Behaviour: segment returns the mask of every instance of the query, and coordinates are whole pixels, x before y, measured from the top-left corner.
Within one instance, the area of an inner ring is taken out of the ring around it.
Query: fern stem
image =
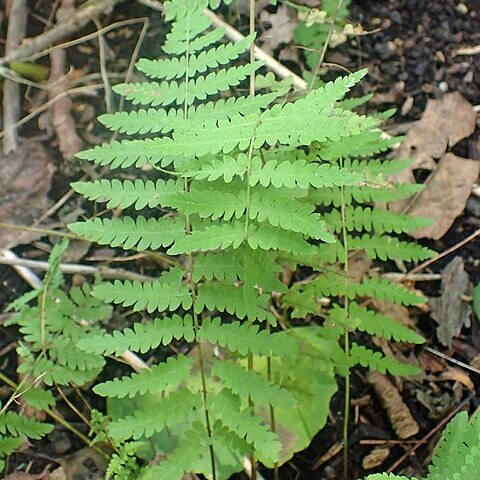
[[[53,409],[48,408],[43,410],[49,416],[58,423],[71,432],[79,438],[88,446],[90,446],[91,442],[89,438],[67,422],[62,416]],[[0,370],[0,380],[12,388],[14,391],[18,391],[21,387],[22,383],[18,385],[7,377]],[[110,459],[110,455],[106,454],[103,450],[94,445],[92,447],[100,453],[105,459]]]
[[[210,415],[208,407],[208,393],[202,345],[198,338],[199,324],[198,315],[195,308],[196,298],[196,286],[193,280],[193,256],[190,252],[188,256],[188,275],[190,292],[192,297],[192,315],[194,324],[195,340],[197,346],[198,356],[202,387],[202,391],[203,407],[206,427],[208,436],[210,440],[209,445],[209,453],[212,472],[212,479],[216,480],[216,466]],[[186,55],[185,84],[184,119],[187,120],[188,114],[188,106],[189,66],[190,53],[189,46],[190,38],[187,35],[187,45],[185,55]],[[186,230],[189,234],[191,230],[190,217],[186,214],[185,221]],[[185,179],[184,190],[188,193],[189,187],[188,179]]]
[[[345,380],[344,414],[343,431],[343,441],[344,445],[343,454],[343,474],[344,480],[348,480],[348,432],[350,409],[350,371],[348,371]],[[340,186],[341,198],[341,210],[342,228],[343,246],[345,254],[344,272],[345,272],[346,291],[344,299],[344,308],[346,316],[349,316],[348,276],[349,263],[348,256],[348,239],[346,226],[345,205],[344,187]],[[347,328],[345,328],[344,341],[344,348],[347,359],[350,354],[349,333]],[[343,158],[340,162],[343,169]]]
[[[251,167],[253,154],[254,138],[252,138],[250,144],[248,154],[248,167],[246,175],[247,187],[247,201],[245,227],[245,238],[249,237],[248,236],[250,203],[250,195],[251,191],[250,186],[250,181]],[[255,33],[255,0],[249,0],[249,34],[252,35]],[[250,73],[249,93],[251,97],[255,97],[255,69]],[[251,454],[251,480],[257,480],[257,467],[254,453]],[[250,46],[250,64],[253,64],[255,60],[254,44],[253,40]],[[253,371],[253,354],[249,351],[248,358],[248,369]],[[254,413],[254,405],[252,399],[249,397],[249,404],[252,410],[252,416]]]
[[[270,418],[271,428],[273,433],[276,433],[276,429],[275,412],[273,407],[270,403]],[[271,356],[267,357],[267,377],[270,383],[271,381],[272,383],[272,367]],[[274,480],[278,480],[280,479],[279,474],[279,469],[278,462],[275,462],[274,467]],[[270,325],[268,325],[268,329],[270,332]]]
[[[318,76],[326,54],[333,32],[338,13],[343,3],[343,0],[338,0],[337,6],[333,16],[332,16],[330,21],[331,25],[327,35],[327,37],[323,46],[318,63],[316,67],[309,86],[309,90],[311,90]]]

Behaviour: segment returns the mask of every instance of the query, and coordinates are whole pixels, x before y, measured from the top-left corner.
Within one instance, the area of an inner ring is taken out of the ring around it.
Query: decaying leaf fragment
[[[395,432],[400,439],[407,439],[419,432],[419,427],[406,404],[404,403],[400,394],[387,376],[375,371],[370,371],[367,376],[368,382],[372,385],[379,400],[385,410]]]
[[[464,326],[469,327],[470,323],[471,308],[470,303],[464,300],[463,297],[468,292],[470,287],[468,274],[464,271],[464,263],[462,258],[457,256],[449,263],[442,273],[441,296],[430,300],[430,304],[432,312],[432,317],[439,325],[436,332],[438,340],[445,346],[451,347],[453,338],[458,336]]]
[[[17,150],[5,156],[0,153],[0,222],[17,225],[30,226],[39,216],[45,212],[51,203],[47,197],[51,184],[51,178],[53,174],[54,168],[49,159],[46,151],[40,142],[23,139]],[[38,237],[39,233],[23,232],[4,228],[0,228],[0,248],[10,248],[23,243],[28,243],[33,239]]]
[[[427,180],[424,191],[409,205],[409,199],[391,207],[395,210],[404,210],[408,205],[408,214],[423,216],[436,220],[432,225],[409,233],[413,238],[426,238],[439,239],[446,233],[455,219],[463,212],[467,200],[480,173],[480,162],[459,157],[447,151],[461,140],[468,137],[474,132],[476,124],[476,113],[471,104],[458,93],[454,92],[446,95],[440,100],[429,100],[421,119],[409,130],[405,141],[398,151],[398,158],[415,158],[415,162],[411,167],[395,177],[395,181],[414,183],[415,179],[413,173],[413,169],[424,168],[433,170],[431,177]],[[440,159],[438,166],[434,159]]]

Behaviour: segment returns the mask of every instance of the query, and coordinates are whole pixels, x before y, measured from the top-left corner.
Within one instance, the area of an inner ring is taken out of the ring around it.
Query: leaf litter
[[[411,232],[411,237],[420,238],[440,239],[448,230],[459,215],[463,212],[474,185],[480,173],[480,162],[473,159],[463,158],[447,151],[472,134],[475,130],[477,115],[472,106],[460,93],[454,92],[445,95],[441,100],[430,99],[420,120],[413,125],[408,132],[405,141],[396,153],[399,158],[414,158],[415,161],[410,169],[405,171],[400,180],[415,183],[413,171],[419,168],[432,169],[433,172],[426,182],[424,190],[412,201],[399,203],[392,207],[396,210],[406,210],[409,214],[431,218],[435,221],[430,226]],[[434,159],[440,159],[437,165]]]

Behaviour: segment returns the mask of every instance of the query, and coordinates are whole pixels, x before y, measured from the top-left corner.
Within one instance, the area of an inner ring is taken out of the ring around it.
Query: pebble
[[[480,198],[477,197],[473,195],[468,199],[466,206],[466,210],[472,215],[476,217],[480,218]]]
[[[464,14],[464,15],[468,13],[468,7],[463,3],[459,3],[456,7],[457,12],[461,13],[459,14]]]

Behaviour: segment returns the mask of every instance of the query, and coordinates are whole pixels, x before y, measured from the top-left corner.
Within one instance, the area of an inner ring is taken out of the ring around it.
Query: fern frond
[[[157,348],[160,344],[167,345],[174,339],[178,340],[183,339],[190,343],[195,337],[192,318],[189,314],[182,317],[178,315],[173,315],[172,317],[158,318],[152,322],[140,323],[135,323],[132,327],[126,329],[122,332],[115,330],[112,334],[98,335],[82,339],[77,344],[78,348],[90,353],[121,356],[127,350],[144,353],[152,349]]]
[[[160,83],[156,82],[146,82],[116,85],[113,90],[134,105],[150,106],[154,107],[159,106],[167,106],[172,104],[181,105],[185,102],[190,105],[197,99],[204,100],[210,95],[229,90],[232,87],[238,85],[247,77],[263,65],[263,62],[258,61],[253,63],[219,70],[215,72],[210,73],[205,76],[199,76],[186,82],[164,81]]]
[[[91,220],[69,224],[68,228],[78,235],[84,238],[98,243],[102,245],[109,245],[113,247],[120,246],[125,249],[130,249],[134,247],[140,251],[150,249],[154,250],[163,247],[167,247],[185,235],[185,225],[183,219],[170,217],[157,219],[153,218],[146,219],[142,215],[134,219],[130,217],[107,219],[96,218]]]
[[[245,300],[243,288],[235,286],[229,283],[211,282],[207,282],[199,287],[194,309],[199,313],[205,309],[212,311],[217,310],[222,312],[226,311],[240,319],[247,317],[250,321],[260,320],[258,321],[267,321],[272,324],[276,323],[273,315],[268,309],[269,294],[255,294],[254,305],[249,305]]]
[[[463,412],[457,415],[448,425],[444,431],[442,440],[435,451],[435,455],[429,468],[429,473],[426,480],[439,480],[447,478],[462,480],[468,480],[474,478],[478,472],[478,464],[480,437],[480,415],[477,411],[469,421],[467,412]],[[471,471],[474,475],[470,476]]]
[[[363,249],[370,258],[374,259],[378,258],[385,261],[390,259],[395,260],[412,261],[425,260],[433,257],[437,253],[432,250],[412,242],[401,241],[394,237],[364,234],[358,237],[348,237],[348,243],[349,249]]]
[[[346,205],[350,205],[354,201],[358,203],[368,203],[372,202],[387,203],[407,198],[421,191],[425,187],[420,184],[394,184],[385,186],[375,187],[366,185],[364,186],[349,186],[344,188],[343,198]],[[335,187],[323,188],[310,192],[309,197],[318,204],[328,206],[332,205],[338,208],[342,202],[342,194],[340,188]]]
[[[51,432],[53,429],[53,425],[40,422],[34,419],[21,416],[11,411],[7,411],[7,412],[0,414],[0,434],[8,434],[19,437],[26,437],[32,439],[39,439]]]
[[[266,220],[273,226],[279,226],[283,229],[301,233],[316,239],[331,243],[336,241],[325,221],[322,220],[320,215],[314,212],[314,206],[296,201],[276,194],[271,190],[257,192],[253,192],[250,197],[250,204],[249,215],[250,219],[262,222]]]
[[[210,280],[215,279],[221,281],[229,281],[234,282],[243,277],[243,265],[241,261],[241,257],[234,251],[227,251],[225,252],[209,253],[197,255],[192,274],[192,278],[196,283],[203,278]]]
[[[138,281],[121,281],[117,280],[113,283],[105,283],[97,285],[93,290],[92,294],[103,301],[122,305],[126,307],[132,306],[135,311],[146,310],[150,313],[156,310],[161,311],[169,310],[173,311],[177,309],[181,306],[185,309],[191,308],[192,303],[192,299],[187,285],[178,283],[168,284],[160,282],[146,283],[142,283]]]
[[[40,410],[45,410],[55,405],[55,398],[50,390],[45,390],[39,387],[32,386],[28,388],[22,396],[26,403],[33,408]]]
[[[298,344],[293,338],[269,333],[267,329],[259,331],[259,326],[246,323],[234,322],[227,324],[222,324],[218,317],[212,319],[208,318],[203,320],[202,324],[199,331],[199,339],[202,341],[207,341],[213,344],[217,344],[233,353],[237,352],[244,356],[250,353],[257,356],[295,356],[298,352]]]
[[[369,207],[354,207],[350,205],[345,208],[345,228],[349,231],[354,231],[361,232],[365,231],[370,232],[373,230],[378,234],[395,232],[399,234],[422,228],[432,224],[432,220],[424,218],[398,214],[394,212],[377,208],[373,209]],[[342,216],[340,210],[334,210],[324,216],[325,221],[338,233],[342,231]]]
[[[169,357],[166,362],[154,365],[149,369],[145,369],[140,372],[127,376],[100,384],[94,387],[94,392],[102,396],[112,398],[122,398],[126,397],[133,398],[137,395],[144,395],[147,393],[158,393],[163,392],[170,387],[174,388],[184,381],[188,379],[193,361],[189,358],[180,354],[177,358]]]
[[[281,408],[292,408],[295,404],[295,399],[288,390],[270,382],[260,374],[252,370],[247,370],[243,367],[232,360],[227,360],[220,362],[216,362],[211,373],[219,378],[224,386],[246,401],[249,397],[256,405],[270,405]]]
[[[361,283],[356,283],[348,280],[342,274],[333,272],[323,274],[313,281],[311,285],[317,295],[330,296],[347,295],[352,300],[356,297],[374,297],[380,300],[384,300],[409,306],[424,303],[428,300],[426,297],[419,295],[414,291],[408,289],[401,284],[395,283],[379,277],[364,278]]]
[[[175,78],[192,77],[198,73],[203,73],[210,69],[216,68],[221,65],[226,65],[237,58],[246,51],[254,39],[254,35],[249,35],[238,42],[223,44],[208,50],[203,49],[198,55],[191,54],[187,56],[175,57],[168,59],[155,60],[141,59],[136,64],[137,68],[151,78],[171,80]]]
[[[240,437],[245,439],[253,447],[256,457],[259,461],[273,463],[278,462],[281,445],[276,435],[263,423],[263,419],[259,416],[254,415],[250,408],[241,409],[239,398],[232,395],[229,391],[225,389],[215,396],[210,396],[208,403],[213,416],[221,421],[221,424]]]
[[[305,189],[311,186],[318,188],[323,187],[351,185],[359,183],[363,180],[363,175],[357,172],[354,172],[324,163],[323,164],[307,163],[303,160],[298,160],[292,163],[287,161],[278,164],[277,160],[271,160],[262,165],[260,157],[253,157],[251,169],[249,180],[251,187],[259,184],[265,187],[271,185],[276,188],[300,188]]]
[[[393,358],[384,356],[380,352],[376,352],[363,346],[353,343],[351,346],[349,359],[352,367],[353,366],[358,364],[364,367],[368,367],[384,374],[388,372],[393,375],[404,376],[416,375],[420,373],[420,371],[417,367],[402,363]]]
[[[399,342],[407,342],[417,344],[425,343],[425,339],[412,330],[389,317],[383,315],[363,307],[352,301],[349,304],[349,315],[352,320],[356,321],[355,325],[355,329],[369,333],[371,335],[377,335],[389,340],[393,340]],[[342,324],[346,324],[346,310],[338,305],[335,305],[329,313],[329,319],[334,322],[338,322]]]
[[[238,248],[244,240],[244,225],[238,221],[231,223],[223,223],[219,225],[213,225],[201,230],[197,230],[190,234],[176,239],[174,245],[166,252],[171,255],[186,253],[192,253],[198,251],[206,251],[220,249],[226,249],[227,247]]]
[[[167,397],[159,398],[154,408],[135,411],[133,415],[116,420],[109,425],[109,432],[112,438],[118,440],[125,440],[131,438],[135,440],[145,436],[147,438],[151,437],[154,433],[162,431],[165,427],[190,418],[194,415],[195,411],[202,407],[202,399],[200,394],[195,394],[184,388],[180,390],[172,392]]]
[[[364,480],[419,480],[415,478],[417,477],[409,477],[396,475],[392,473],[376,473],[378,474],[373,474],[366,477],[365,478]]]
[[[230,183],[236,175],[242,178],[242,180],[247,171],[249,162],[246,154],[242,152],[234,157],[226,155],[222,155],[221,158],[215,158],[208,162],[199,162],[195,165],[189,165],[189,168],[184,170],[181,175],[184,177],[189,177],[201,180],[205,179],[209,181],[214,181],[220,178],[222,178],[225,183]],[[258,157],[253,157],[252,164],[261,165],[261,159]]]

